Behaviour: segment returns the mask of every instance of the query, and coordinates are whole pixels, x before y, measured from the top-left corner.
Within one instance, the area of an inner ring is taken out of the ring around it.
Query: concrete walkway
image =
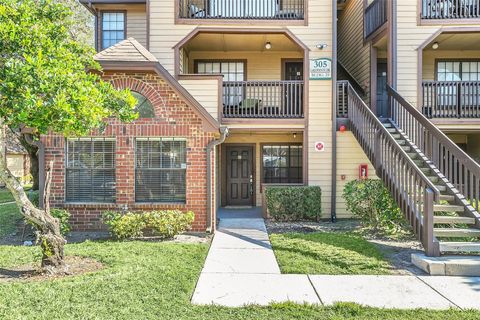
[[[288,302],[331,305],[337,302],[352,302],[373,307],[406,309],[421,308],[437,309],[460,308],[480,308],[480,278],[458,277],[372,276],[289,275],[281,273],[269,240],[264,221],[249,210],[245,210],[244,216],[241,211],[229,216],[227,210],[221,213],[220,223],[192,298],[192,303],[204,305],[214,304],[232,307],[239,307],[250,304],[267,305],[271,303]]]

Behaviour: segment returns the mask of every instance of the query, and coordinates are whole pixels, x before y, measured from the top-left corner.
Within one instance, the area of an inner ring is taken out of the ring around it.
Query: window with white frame
[[[68,139],[66,150],[66,192],[65,197],[67,202],[92,203],[114,203],[116,198],[115,169],[115,140],[111,139],[82,138],[80,139]]]
[[[187,167],[186,156],[187,148],[185,139],[175,138],[138,138],[136,142],[135,181],[135,196],[136,202],[157,203],[186,203],[186,171]]]
[[[123,12],[102,12],[101,38],[102,44],[102,50],[110,47],[125,39],[126,35],[126,29],[125,31],[126,22],[126,14]]]
[[[476,81],[480,80],[480,61],[437,61],[437,81]]]

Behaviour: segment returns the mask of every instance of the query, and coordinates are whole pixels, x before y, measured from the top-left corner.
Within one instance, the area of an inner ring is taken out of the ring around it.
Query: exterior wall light
[[[273,47],[272,46],[271,42],[266,42],[265,47],[268,51],[269,50]]]
[[[437,50],[439,47],[439,43],[438,42],[434,42],[432,46],[432,49]]]

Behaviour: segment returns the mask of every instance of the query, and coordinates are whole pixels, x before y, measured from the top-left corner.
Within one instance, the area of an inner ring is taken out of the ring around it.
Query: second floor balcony
[[[480,0],[421,0],[421,18],[425,20],[447,20],[454,19],[452,20],[467,19],[480,19]]]
[[[300,20],[304,20],[305,14],[305,0],[177,0],[179,8],[178,14],[180,19],[185,19],[197,21],[216,20]]]
[[[367,38],[371,36],[383,27],[387,21],[387,0],[372,0],[365,9],[364,16],[364,37]]]
[[[423,81],[422,85],[423,101],[423,113],[430,118],[480,118],[480,81]]]

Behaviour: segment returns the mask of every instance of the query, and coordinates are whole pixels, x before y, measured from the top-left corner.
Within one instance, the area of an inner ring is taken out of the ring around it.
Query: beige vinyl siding
[[[262,173],[261,170],[262,152],[261,145],[267,143],[277,144],[286,143],[297,143],[302,144],[303,138],[301,133],[297,133],[296,140],[293,136],[293,133],[289,132],[288,133],[274,134],[266,134],[244,133],[233,133],[226,139],[225,144],[255,144],[255,153],[256,157],[255,162],[255,173],[256,205],[261,207],[262,203],[261,177]]]
[[[147,26],[146,11],[141,11],[131,10],[127,12],[127,37],[132,37],[136,39],[139,43],[146,47],[147,45]]]
[[[480,59],[480,51],[476,50],[449,51],[449,50],[428,50],[424,51],[423,58],[423,80],[436,80],[436,76],[435,72],[436,68],[436,60],[449,59],[457,60],[468,59],[476,60]]]
[[[240,60],[247,60],[247,80],[281,80],[282,78],[281,72],[282,68],[282,59],[298,59],[303,60],[303,54],[299,52],[266,52],[268,51],[260,52],[223,52],[213,51],[211,52],[197,51],[190,52],[189,73],[194,73],[194,64],[195,60],[219,60],[223,59]]]
[[[6,161],[7,159],[7,167],[11,172],[14,176],[20,179],[24,178],[27,173],[24,170],[24,160],[25,156],[22,154],[7,154]]]
[[[354,0],[347,3],[344,9],[339,13],[338,32],[338,57],[339,61],[346,69],[350,74],[365,91],[369,93],[370,83],[370,43],[364,44],[363,23],[363,17],[364,13],[363,1],[359,0]],[[369,98],[367,94],[367,103]]]
[[[214,79],[204,79],[192,80],[179,80],[179,82],[200,104],[216,119],[218,119],[218,109],[219,103],[218,98],[219,92],[219,87],[218,80]]]
[[[403,0],[397,2],[397,20],[398,24],[397,39],[397,61],[398,79],[397,86],[400,94],[413,104],[417,105],[418,64],[418,59],[417,50],[425,41],[439,30],[443,26],[417,26],[417,16],[418,10],[414,10],[417,8],[418,0]],[[478,27],[478,25],[462,25],[462,28],[474,27]]]
[[[342,195],[345,184],[351,181],[359,178],[359,168],[360,164],[367,164],[369,169],[368,173],[370,179],[377,179],[374,168],[364,152],[351,132],[338,132],[337,135],[337,208],[337,218],[347,218],[351,217],[351,213],[347,211],[344,199]],[[342,180],[342,175],[345,175],[345,180]]]

